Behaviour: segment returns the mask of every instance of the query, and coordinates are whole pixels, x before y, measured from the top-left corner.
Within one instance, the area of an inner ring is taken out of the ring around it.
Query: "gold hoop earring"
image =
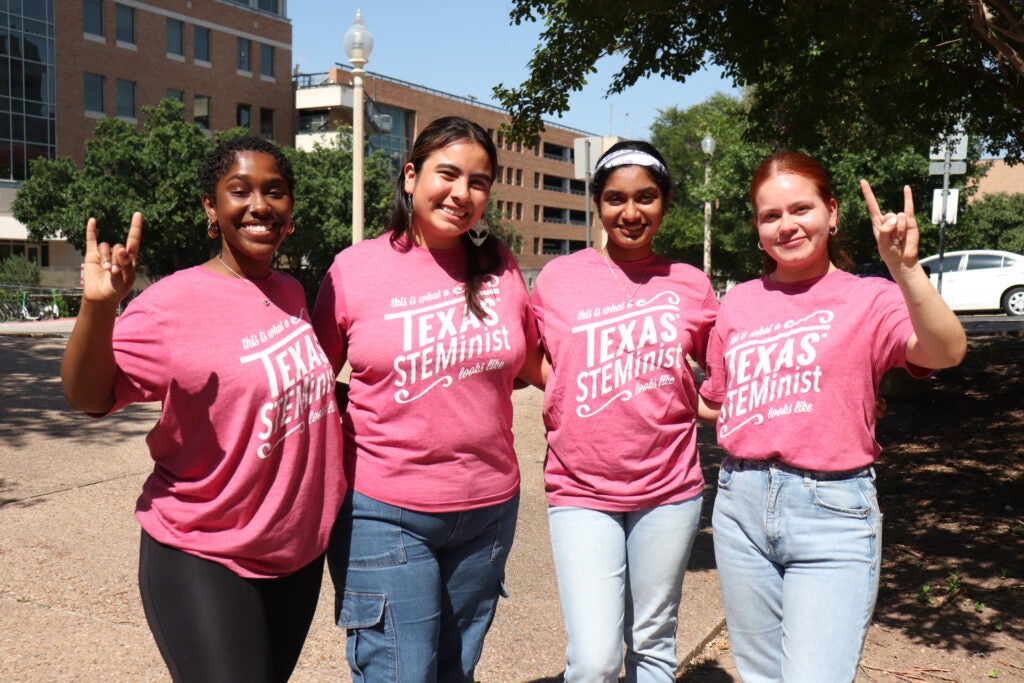
[[[217,239],[220,235],[220,231],[219,226],[215,220],[211,218],[208,221],[207,229],[208,235],[211,239]]]

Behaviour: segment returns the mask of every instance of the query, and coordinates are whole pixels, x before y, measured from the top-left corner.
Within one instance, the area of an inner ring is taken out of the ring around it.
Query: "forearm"
[[[966,352],[966,336],[962,326],[954,313],[942,299],[918,262],[912,268],[903,267],[893,276],[900,288],[907,306],[915,334],[908,346],[907,353],[908,361],[918,366],[935,369],[947,368],[960,364]]]
[[[703,396],[698,395],[697,417],[699,421],[710,424],[716,422],[719,416],[721,408],[721,403],[708,401]]]
[[[117,312],[117,305],[84,300],[62,360],[61,367],[62,388],[70,406],[74,409],[92,413],[106,413],[114,403],[114,388],[116,369],[112,343],[113,328]]]

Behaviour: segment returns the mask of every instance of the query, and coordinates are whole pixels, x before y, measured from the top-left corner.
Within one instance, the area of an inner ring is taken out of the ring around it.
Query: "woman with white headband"
[[[616,144],[599,159],[590,187],[607,237],[606,246],[557,258],[546,266],[535,283],[532,301],[550,364],[545,390],[544,413],[548,442],[544,471],[553,551],[568,641],[565,681],[616,681],[623,664],[623,642],[627,681],[673,681],[677,666],[675,638],[683,576],[698,527],[704,484],[696,448],[697,387],[688,357],[704,366],[706,344],[719,307],[708,278],[696,268],[655,255],[651,246],[671,199],[671,181],[662,156],[648,142],[627,141]]]

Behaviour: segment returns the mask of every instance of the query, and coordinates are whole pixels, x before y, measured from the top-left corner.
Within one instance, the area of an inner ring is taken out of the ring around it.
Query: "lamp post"
[[[709,197],[705,202],[704,209],[704,235],[703,252],[703,269],[706,274],[710,276],[711,272],[711,228],[712,204]],[[716,142],[709,132],[707,133],[701,141],[701,148],[706,156],[705,167],[705,191],[710,182],[711,166],[711,160],[716,148]]]
[[[352,244],[362,241],[364,229],[364,183],[363,179],[364,141],[364,122],[363,77],[365,73],[363,68],[368,61],[373,47],[373,35],[366,27],[361,11],[357,9],[354,21],[344,35],[344,48],[349,61],[352,65],[353,95],[352,155],[353,159],[353,195]]]

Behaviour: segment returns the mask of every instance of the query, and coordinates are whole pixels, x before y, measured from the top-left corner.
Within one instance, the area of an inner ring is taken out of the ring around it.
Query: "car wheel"
[[[1024,287],[1013,287],[1005,293],[1002,299],[1002,308],[1007,315],[1016,316],[1024,315]]]

